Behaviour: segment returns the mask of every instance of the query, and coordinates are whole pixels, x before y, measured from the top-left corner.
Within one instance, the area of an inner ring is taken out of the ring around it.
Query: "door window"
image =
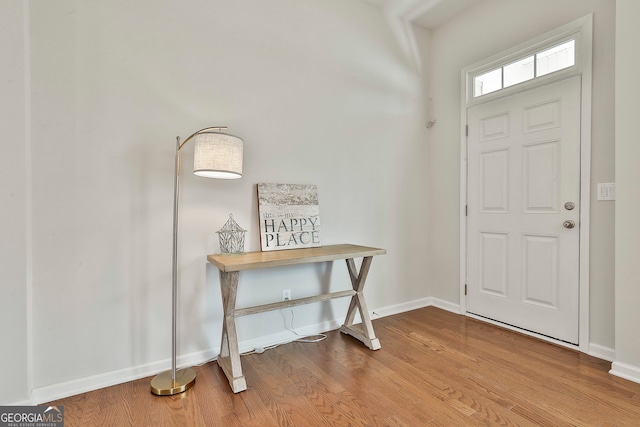
[[[560,44],[537,52],[473,77],[473,94],[474,98],[478,97],[558,71],[574,66],[576,64],[575,51],[576,39],[571,39]]]

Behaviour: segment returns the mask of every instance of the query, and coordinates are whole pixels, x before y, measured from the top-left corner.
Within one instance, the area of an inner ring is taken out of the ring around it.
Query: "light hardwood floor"
[[[161,397],[150,394],[148,378],[71,397],[50,403],[64,406],[66,426],[306,426],[476,426],[481,425],[520,426],[640,426],[640,385],[608,374],[611,363],[465,317],[431,307],[375,320],[374,326],[383,348],[373,352],[352,338],[333,330],[323,342],[313,344],[296,342],[242,358],[249,390],[233,395],[222,372],[215,362],[196,368],[197,378],[195,386],[181,395]]]

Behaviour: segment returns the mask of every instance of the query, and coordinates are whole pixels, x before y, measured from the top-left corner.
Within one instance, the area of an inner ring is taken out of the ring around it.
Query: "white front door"
[[[578,343],[579,307],[580,142],[581,79],[577,76],[468,108],[468,127],[467,299],[467,312],[574,344]]]

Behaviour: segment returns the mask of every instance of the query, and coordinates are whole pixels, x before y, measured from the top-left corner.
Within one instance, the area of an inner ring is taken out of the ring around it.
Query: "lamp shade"
[[[234,136],[218,132],[202,132],[194,136],[195,141],[194,152],[194,168],[193,172],[195,175],[209,178],[230,179],[242,178],[243,160],[243,140]]]

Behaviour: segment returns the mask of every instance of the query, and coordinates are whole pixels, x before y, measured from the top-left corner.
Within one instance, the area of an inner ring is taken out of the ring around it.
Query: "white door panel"
[[[469,135],[468,140],[467,295],[467,311],[518,327],[572,343],[578,343],[579,306],[580,130],[580,76],[558,82],[476,106],[468,109]],[[563,223],[569,220],[575,223],[575,228],[564,228]],[[568,201],[576,206],[570,210],[564,207]]]

